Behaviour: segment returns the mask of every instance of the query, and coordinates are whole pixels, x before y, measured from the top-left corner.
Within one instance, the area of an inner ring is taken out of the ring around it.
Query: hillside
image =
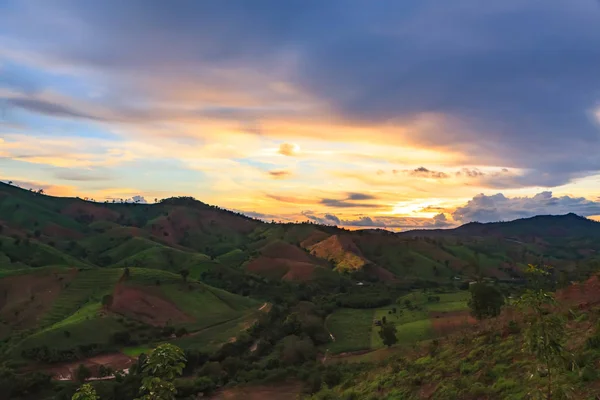
[[[56,198],[0,183],[0,270],[54,266],[123,268],[134,267],[163,269],[178,273],[183,269],[189,270],[191,276],[199,279],[202,274],[235,273],[253,273],[269,279],[293,281],[312,281],[337,274],[358,279],[388,281],[396,279],[446,282],[456,276],[468,277],[476,274],[503,279],[518,277],[522,266],[542,259],[560,269],[567,271],[594,269],[600,246],[594,238],[600,235],[600,224],[571,214],[562,216],[542,216],[508,222],[485,224],[472,223],[450,230],[413,231],[397,234],[381,231],[348,231],[336,228],[309,224],[269,224],[188,198],[172,198],[153,204],[96,203],[73,198]]]
[[[100,378],[101,368],[125,369],[135,365],[138,356],[167,341],[180,346],[191,361],[185,376],[203,377],[205,381],[194,381],[190,393],[208,393],[228,385],[297,378],[309,383],[318,368],[356,359],[371,362],[400,350],[408,355],[411,365],[430,365],[417,348],[426,341],[441,340],[447,348],[438,355],[455,368],[455,355],[476,350],[473,343],[454,345],[450,336],[468,329],[487,329],[474,324],[467,307],[469,281],[480,279],[495,285],[506,296],[517,296],[526,282],[523,272],[528,264],[552,264],[554,285],[566,286],[572,281],[587,279],[600,269],[600,243],[596,240],[600,224],[572,215],[539,217],[495,224],[470,224],[446,231],[414,231],[398,234],[381,230],[350,231],[328,225],[266,223],[188,198],[172,198],[153,204],[97,203],[74,198],[57,198],[0,183],[0,353],[10,369],[27,382],[37,376],[29,371],[40,371],[72,381],[80,364],[88,366]],[[375,372],[405,386],[407,377],[383,365],[363,376],[366,383],[352,388],[359,394],[370,391]],[[387,351],[379,335],[379,323],[386,319],[396,327],[399,345]],[[451,372],[428,368],[416,372],[425,381]],[[108,388],[103,399],[131,399]],[[53,389],[69,396],[75,388],[67,383]],[[294,380],[283,385],[286,389],[306,386]],[[24,389],[16,388],[12,398],[20,398]],[[418,392],[406,388],[407,397]],[[391,396],[394,392],[382,389],[381,393]],[[357,350],[365,355],[346,354]],[[49,389],[47,381],[39,387]]]
[[[428,399],[446,400],[461,399],[471,400],[482,399],[520,399],[547,398],[545,393],[548,389],[548,377],[541,360],[539,366],[527,347],[525,331],[528,323],[524,320],[525,314],[514,306],[506,306],[498,318],[469,323],[468,328],[455,331],[432,340],[421,341],[410,347],[391,347],[363,355],[359,354],[342,359],[332,358],[330,364],[345,372],[337,377],[328,388],[322,388],[312,399]],[[563,317],[565,354],[563,363],[559,363],[554,371],[553,398],[594,399],[600,397],[600,378],[597,367],[600,362],[600,279],[595,276],[584,282],[570,286],[556,292],[557,305],[551,311]],[[351,364],[339,364],[344,361]]]

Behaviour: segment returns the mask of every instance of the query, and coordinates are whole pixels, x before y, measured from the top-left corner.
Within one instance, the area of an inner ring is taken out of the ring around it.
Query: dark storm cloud
[[[572,197],[568,196],[554,197],[552,192],[546,191],[531,197],[521,197],[509,198],[500,193],[489,196],[482,194],[476,196],[465,205],[456,209],[452,214],[453,220],[463,223],[475,221],[480,222],[488,222],[505,221],[541,215],[558,215],[572,213],[583,216],[600,215],[600,201],[594,201],[579,197]]]
[[[510,184],[524,186],[555,186],[600,171],[598,124],[591,112],[599,104],[600,80],[600,6],[595,1],[533,0],[511,0],[484,4],[479,0],[436,1],[432,0],[383,1],[355,0],[189,1],[167,2],[156,0],[61,1],[39,0],[26,7],[18,2],[9,2],[0,13],[0,35],[14,39],[20,49],[31,51],[57,64],[85,65],[120,82],[135,78],[134,70],[157,77],[178,74],[200,77],[207,69],[240,65],[251,70],[269,72],[287,55],[293,54],[291,66],[282,76],[327,104],[340,116],[358,123],[414,124],[409,140],[419,144],[462,151],[473,161],[523,168],[528,172]],[[433,115],[440,119],[438,124],[421,124]],[[68,110],[44,110],[68,116]]]

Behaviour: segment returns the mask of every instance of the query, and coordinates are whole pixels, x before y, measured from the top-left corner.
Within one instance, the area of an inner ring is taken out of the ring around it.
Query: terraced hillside
[[[599,264],[600,244],[592,238],[600,234],[600,224],[574,215],[538,217],[501,224],[469,224],[453,230],[419,231],[396,234],[380,230],[348,231],[340,228],[307,224],[269,224],[205,204],[191,198],[172,198],[153,204],[97,203],[71,198],[56,198],[0,183],[0,270],[61,266],[84,268],[115,268],[134,267],[166,270],[176,273],[186,269],[191,277],[199,279],[204,275],[224,273],[253,274],[272,280],[305,282],[331,278],[335,275],[361,280],[389,282],[423,280],[444,283],[456,278],[467,279],[480,275],[506,280],[520,277],[524,266],[541,260],[569,273],[596,269]],[[555,240],[560,232],[560,241]]]
[[[2,308],[5,335],[8,339],[3,348],[9,357],[27,362],[37,361],[49,363],[71,361],[103,353],[120,351],[128,346],[141,345],[151,348],[153,344],[173,339],[177,336],[193,336],[208,328],[231,322],[250,318],[257,313],[261,305],[258,301],[229,293],[194,280],[183,281],[181,276],[162,270],[135,268],[128,269],[112,268],[69,269],[64,268],[41,268],[17,272],[0,279],[0,286],[7,295]],[[215,330],[208,338],[216,344],[224,344],[241,330]]]

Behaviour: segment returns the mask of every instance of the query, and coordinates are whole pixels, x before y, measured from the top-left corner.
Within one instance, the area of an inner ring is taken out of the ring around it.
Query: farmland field
[[[328,346],[329,350],[333,353],[337,353],[351,351],[366,350],[370,348],[370,336],[373,324],[374,309],[339,309],[329,316],[326,322],[327,327],[336,340]]]
[[[397,304],[375,309],[341,309],[333,313],[327,320],[327,327],[337,340],[327,347],[332,354],[343,352],[382,348],[383,344],[379,335],[379,327],[375,325],[374,321],[381,321],[385,318],[386,322],[395,324],[397,329],[398,345],[411,345],[420,341],[431,339],[441,334],[468,322],[467,303],[469,292],[440,293],[432,293],[414,292],[398,298]]]

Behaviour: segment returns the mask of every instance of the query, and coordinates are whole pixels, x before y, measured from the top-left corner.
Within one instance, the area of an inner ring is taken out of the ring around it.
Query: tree
[[[505,301],[501,292],[493,286],[487,285],[484,283],[477,282],[470,285],[471,298],[469,299],[468,304],[471,310],[471,314],[479,320],[498,316]]]
[[[72,396],[71,400],[98,400],[100,399],[95,390],[90,384],[83,384],[82,386],[78,388],[74,395]]]
[[[385,345],[389,347],[398,342],[396,335],[396,331],[397,333],[396,326],[392,323],[383,323],[379,331],[379,335]]]
[[[103,306],[107,309],[108,309],[112,306],[113,300],[113,296],[109,294],[107,294],[102,297],[102,302],[101,300],[102,306]]]
[[[84,364],[80,364],[76,370],[75,373],[75,377],[78,382],[84,382],[89,378],[91,377],[91,371]]]
[[[190,271],[188,269],[184,268],[185,269],[181,269],[180,272],[179,272],[184,282],[187,282],[187,279],[189,275]]]
[[[567,354],[564,347],[565,337],[565,321],[562,315],[552,310],[557,304],[553,294],[543,289],[543,283],[550,274],[549,267],[538,267],[530,264],[526,272],[534,286],[526,290],[517,303],[525,315],[526,327],[524,331],[524,349],[533,355],[538,363],[537,370],[540,375],[547,378],[547,383],[545,393],[542,398],[551,399],[554,391],[553,380],[564,365]],[[558,390],[563,391],[567,389],[564,385],[559,385]]]
[[[143,369],[145,376],[142,380],[142,385],[140,389],[142,396],[139,400],[174,400],[177,392],[173,382],[176,377],[182,374],[186,360],[183,351],[177,346],[167,343],[159,346],[149,355]]]

